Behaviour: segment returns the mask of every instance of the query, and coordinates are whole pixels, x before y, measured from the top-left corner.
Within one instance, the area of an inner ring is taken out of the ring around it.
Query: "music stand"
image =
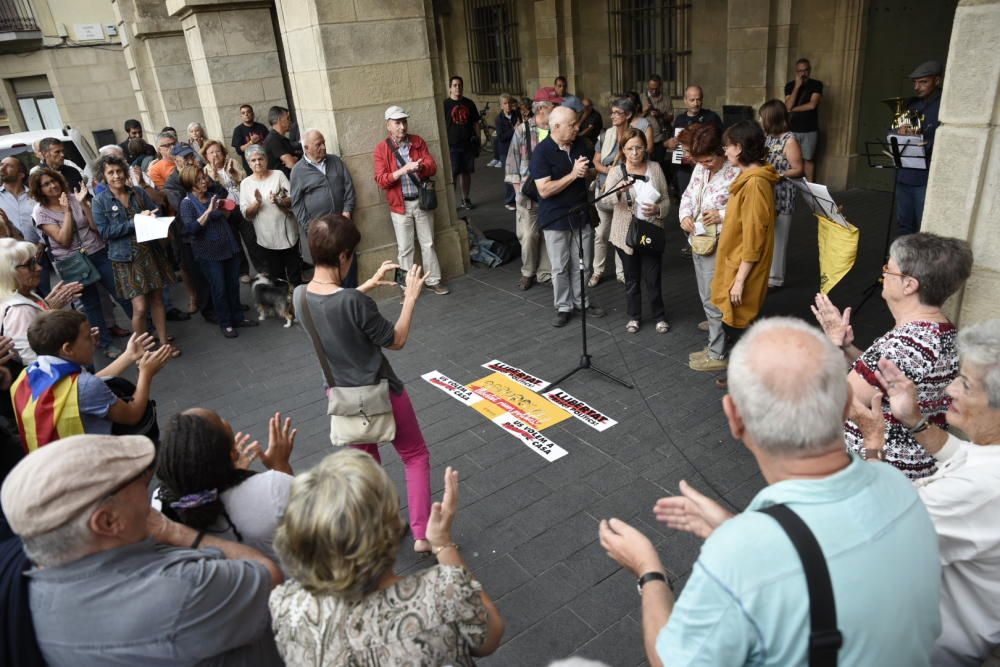
[[[587,369],[594,371],[607,378],[631,390],[633,385],[593,365],[587,344],[586,314],[588,305],[588,299],[586,273],[586,265],[582,233],[584,226],[591,224],[591,208],[597,201],[628,188],[634,183],[627,179],[617,187],[586,203],[574,207],[565,215],[554,221],[569,220],[571,235],[575,235],[577,239],[578,253],[578,267],[581,295],[581,323],[582,353],[577,366],[551,383],[548,387],[553,388],[559,386],[562,382],[581,370]]]
[[[886,141],[879,140],[865,141],[865,155],[869,168],[880,169],[889,169],[893,172],[906,169],[925,170],[929,169],[929,162],[922,144],[910,140],[916,138],[916,135],[901,135],[889,134]],[[895,215],[896,187],[896,178],[894,173],[892,181],[891,199],[883,246],[883,264],[888,261]],[[851,310],[856,314],[881,287],[881,275],[863,292],[862,300]]]

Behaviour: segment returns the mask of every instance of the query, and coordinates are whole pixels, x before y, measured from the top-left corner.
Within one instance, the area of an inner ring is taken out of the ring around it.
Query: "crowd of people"
[[[40,166],[31,173],[15,158],[3,159],[0,232],[0,382],[11,398],[0,402],[0,599],[9,611],[0,631],[3,664],[469,665],[500,647],[506,621],[452,538],[459,506],[459,472],[445,468],[441,501],[432,501],[431,456],[407,389],[383,352],[407,345],[417,302],[425,290],[447,295],[433,243],[432,182],[439,166],[400,105],[384,110],[385,138],[373,147],[374,179],[387,200],[399,254],[360,281],[354,180],[317,128],[298,132],[285,108],[271,107],[265,127],[246,104],[228,147],[192,122],[184,138],[164,127],[150,146],[138,121],[129,120],[123,144],[103,147],[90,184],[53,138],[39,142]],[[628,335],[640,331],[644,313],[658,334],[671,331],[662,295],[663,229],[675,204],[704,310],[706,346],[688,359],[692,370],[716,373],[729,430],[752,454],[767,486],[737,515],[686,482],[652,508],[654,520],[705,540],[681,597],[653,544],[640,530],[612,516],[600,521],[597,537],[609,556],[638,579],[644,648],[649,664],[763,665],[836,664],[981,665],[1000,643],[1000,538],[995,527],[1000,493],[1000,320],[957,329],[941,308],[971,275],[973,255],[967,242],[920,232],[896,237],[882,272],[882,291],[895,325],[863,351],[855,345],[850,313],[819,293],[811,306],[818,326],[788,317],[759,318],[767,293],[785,282],[785,247],[796,195],[788,181],[814,170],[816,114],[824,90],[801,59],[784,99],[763,103],[759,120],[724,125],[696,85],[684,90],[684,111],[674,115],[660,76],[651,76],[645,93],[625,93],[612,101],[607,126],[590,98],[570,95],[564,76],[526,102],[503,96],[492,165],[504,167],[504,205],[513,210],[522,251],[521,290],[551,280],[557,328],[579,313],[606,314],[585,292],[614,267],[625,287]],[[268,420],[266,439],[235,432],[224,415],[198,406],[168,417],[161,434],[151,400],[153,379],[180,351],[166,323],[199,313],[229,339],[249,325],[240,296],[253,271],[259,281],[286,285],[323,371],[333,443],[346,445],[303,473],[290,466],[298,429],[278,412]],[[480,115],[454,76],[444,110],[456,196],[466,210],[478,149]],[[391,442],[404,464],[407,519],[374,443]],[[138,242],[135,215],[174,215],[169,240]],[[436,565],[405,575],[397,574],[397,554],[405,534]],[[399,318],[387,320],[369,292],[403,282]],[[186,310],[173,307],[169,289],[179,272],[189,299]],[[129,327],[117,326],[113,303],[126,313]],[[581,237],[585,256],[581,269],[574,260]],[[95,371],[97,350],[111,362]],[[135,384],[122,377],[135,365]]]

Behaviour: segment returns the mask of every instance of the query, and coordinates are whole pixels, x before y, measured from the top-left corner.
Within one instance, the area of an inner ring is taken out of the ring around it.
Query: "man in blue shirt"
[[[581,234],[584,248],[585,281],[589,281],[593,262],[593,230],[583,213],[571,214],[571,210],[587,203],[587,187],[586,178],[593,156],[593,149],[586,140],[577,137],[576,112],[566,107],[556,107],[549,116],[550,135],[538,144],[531,156],[530,173],[537,187],[539,195],[538,226],[543,232],[552,270],[552,279],[556,316],[552,326],[561,327],[567,323],[572,312],[586,307],[588,314],[594,317],[602,317],[606,314],[600,307],[584,303],[579,276],[577,234]]]
[[[939,112],[941,97],[941,76],[943,72],[942,65],[936,61],[928,61],[917,67],[911,74],[915,95],[908,101],[907,108],[921,117],[921,130],[908,127],[900,128],[897,133],[907,135],[922,135],[927,164],[925,169],[897,169],[896,174],[896,212],[900,236],[919,232],[922,218],[931,157],[937,128],[939,124]]]
[[[736,665],[807,665],[811,605],[801,561],[788,535],[774,519],[757,510],[783,503],[802,519],[817,541],[827,564],[835,602],[837,626],[844,640],[838,655],[840,664],[927,666],[941,626],[938,609],[940,569],[936,534],[926,510],[905,476],[890,466],[870,466],[846,452],[843,437],[843,420],[851,399],[840,352],[815,328],[792,318],[771,318],[751,327],[732,351],[728,373],[729,393],[722,401],[732,434],[750,450],[769,485],[757,494],[743,513],[735,515],[681,481],[681,495],[660,499],[653,510],[658,520],[673,528],[691,532],[706,540],[681,597],[676,602],[655,547],[642,533],[615,518],[600,522],[600,543],[616,561],[640,578],[644,643],[650,664],[723,666]]]

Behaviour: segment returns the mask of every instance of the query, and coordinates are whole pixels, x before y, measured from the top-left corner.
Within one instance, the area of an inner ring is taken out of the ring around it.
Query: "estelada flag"
[[[816,214],[818,221],[818,237],[820,280],[820,291],[826,295],[853,267],[856,259],[859,239],[859,231],[853,224],[846,227],[824,216]]]
[[[74,363],[53,356],[40,356],[37,361],[28,366],[20,375],[11,388],[12,401],[23,447],[28,454],[40,447],[60,439],[85,432],[79,408],[78,383],[81,367]]]

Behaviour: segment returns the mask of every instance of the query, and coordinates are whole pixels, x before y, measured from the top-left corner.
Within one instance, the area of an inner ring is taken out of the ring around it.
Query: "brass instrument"
[[[887,105],[892,111],[892,115],[890,127],[893,131],[907,130],[910,134],[921,134],[924,120],[924,115],[915,110],[907,108],[907,99],[902,97],[895,97],[882,100],[883,104]]]

